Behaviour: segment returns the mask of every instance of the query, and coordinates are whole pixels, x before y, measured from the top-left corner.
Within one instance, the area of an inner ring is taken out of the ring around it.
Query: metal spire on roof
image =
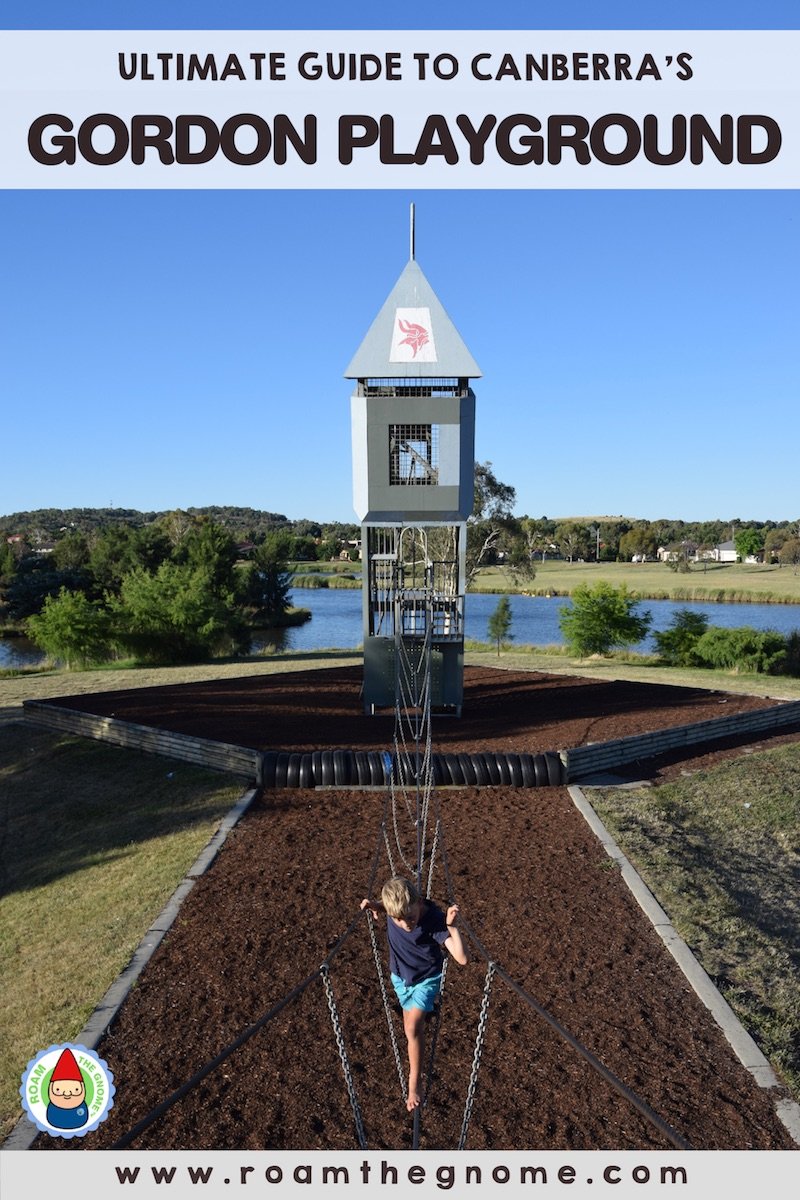
[[[411,202],[410,207],[410,258],[413,262],[415,258],[415,206],[413,202]]]

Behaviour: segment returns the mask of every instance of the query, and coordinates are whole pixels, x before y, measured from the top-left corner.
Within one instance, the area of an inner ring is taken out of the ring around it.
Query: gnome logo
[[[105,1062],[81,1044],[53,1045],[32,1059],[22,1077],[20,1092],[24,1109],[39,1129],[53,1136],[68,1138],[84,1135],[97,1127],[106,1117],[113,1104],[114,1087],[113,1078]]]
[[[51,1075],[48,1090],[49,1101],[46,1115],[49,1124],[60,1129],[76,1129],[85,1124],[88,1119],[85,1082],[72,1050],[67,1047],[62,1052]]]

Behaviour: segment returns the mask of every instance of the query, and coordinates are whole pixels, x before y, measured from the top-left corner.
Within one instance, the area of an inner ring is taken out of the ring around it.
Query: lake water
[[[292,604],[311,610],[313,619],[302,626],[280,632],[268,639],[259,637],[252,648],[255,652],[268,641],[279,649],[302,651],[331,647],[354,649],[362,643],[361,590],[327,589],[293,589]],[[697,603],[652,600],[641,602],[639,611],[650,610],[653,615],[652,632],[660,632],[670,625],[674,613],[683,608],[706,614],[710,624],[726,627],[749,626],[761,629],[773,629],[784,634],[800,629],[800,605],[786,605]],[[564,640],[558,625],[559,611],[570,604],[569,598],[529,597],[513,594],[510,598],[512,617],[511,631],[515,643],[562,644]],[[490,594],[469,594],[466,598],[466,635],[469,640],[488,641],[487,622],[498,601],[498,596]],[[42,654],[25,639],[0,639],[0,667],[31,665],[41,660]],[[645,652],[655,651],[652,634],[635,649]]]

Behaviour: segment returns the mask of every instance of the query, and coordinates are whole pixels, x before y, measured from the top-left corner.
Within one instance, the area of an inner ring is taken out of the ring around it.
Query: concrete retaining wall
[[[678,748],[698,745],[730,737],[739,737],[749,734],[759,734],[800,723],[800,701],[777,703],[771,707],[661,730],[646,734],[627,737],[608,742],[585,745],[560,752],[566,783],[608,771],[625,764],[646,760]]]
[[[230,744],[157,729],[108,717],[103,717],[39,701],[25,701],[24,714],[27,722],[45,728],[92,738],[128,748],[164,756],[226,772],[254,783],[257,777],[261,755],[259,751],[240,747]]]

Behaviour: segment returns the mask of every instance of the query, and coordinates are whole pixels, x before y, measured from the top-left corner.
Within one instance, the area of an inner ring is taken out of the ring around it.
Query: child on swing
[[[459,908],[452,904],[445,913],[431,901],[421,897],[413,883],[395,876],[383,886],[380,901],[362,900],[361,909],[369,908],[376,919],[382,911],[387,914],[387,931],[389,944],[391,980],[403,1010],[404,1029],[408,1045],[409,1069],[407,1107],[410,1113],[421,1104],[421,1068],[423,1056],[426,1013],[432,1012],[441,988],[443,959],[442,946],[461,965],[467,964],[467,956],[460,933],[456,926]]]

